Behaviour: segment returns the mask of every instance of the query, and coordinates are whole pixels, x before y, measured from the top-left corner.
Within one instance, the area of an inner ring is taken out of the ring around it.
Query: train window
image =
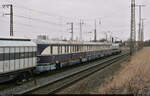
[[[67,52],[69,53],[70,52],[70,48],[69,47],[71,46],[67,46]]]
[[[0,48],[0,53],[4,53],[3,50],[3,48]]]
[[[28,47],[28,52],[32,52],[33,51],[32,47]]]
[[[9,60],[9,53],[5,53],[4,56],[4,60]]]
[[[77,52],[79,52],[79,48],[77,44],[76,49],[77,47]]]
[[[56,53],[60,54],[60,46],[55,46],[57,47],[57,51],[59,52]]]
[[[28,52],[25,52],[25,58],[29,58],[29,56]]]
[[[35,56],[33,57],[37,57],[37,52],[34,52]]]
[[[74,52],[76,52],[76,46],[74,44]]]
[[[10,48],[10,53],[15,53],[15,48]]]
[[[72,48],[73,46],[72,50],[73,48],[73,52],[75,52],[75,46],[73,44]]]
[[[62,50],[61,48],[62,51],[62,54],[65,54],[65,46],[62,46]]]
[[[70,53],[74,52],[73,51],[73,46],[70,46]]]
[[[24,58],[25,57],[25,53],[20,53],[20,58]]]
[[[81,46],[81,50],[83,53],[84,49],[83,47],[85,46]]]
[[[53,54],[53,46],[51,44],[50,49],[50,54]]]
[[[81,53],[83,50],[83,46],[81,44]]]
[[[75,52],[77,52],[77,46],[75,44]]]
[[[37,50],[36,47],[33,47],[33,51],[35,52]]]
[[[53,46],[53,55],[59,54],[58,53],[58,46]]]
[[[15,48],[15,52],[18,53],[19,53],[19,48]]]
[[[4,53],[9,53],[9,48],[4,48]]]
[[[69,53],[72,53],[72,46],[69,46]]]
[[[29,48],[27,47],[25,47],[25,52],[29,52]]]
[[[65,46],[64,45],[65,49],[65,53],[67,53],[67,47]]]
[[[19,53],[15,53],[15,59],[20,59],[20,57]]]
[[[24,47],[20,47],[20,52],[24,52]]]
[[[15,54],[14,53],[10,53],[9,56],[9,60],[14,60],[15,58]]]
[[[82,46],[82,53],[84,50],[84,46]]]
[[[79,46],[77,44],[77,52],[79,52]]]
[[[29,58],[32,57],[32,53],[34,52],[29,52],[28,55]]]
[[[1,52],[0,57],[0,61],[4,60],[3,59],[3,54]]]
[[[75,52],[75,46],[73,44],[73,52]]]

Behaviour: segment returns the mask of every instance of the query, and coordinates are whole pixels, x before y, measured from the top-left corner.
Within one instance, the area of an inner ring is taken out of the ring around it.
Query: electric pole
[[[107,38],[107,33],[105,34],[106,36],[106,43],[108,41]]]
[[[141,42],[142,42],[142,37],[141,33],[142,34],[141,32],[142,28],[141,30],[142,25],[141,22],[142,24],[141,16],[142,18],[141,14],[142,16],[142,7],[145,7],[145,5],[137,5],[135,6],[139,7],[139,24],[138,37],[138,41]],[[140,42],[139,45],[140,47]]]
[[[96,21],[98,20],[95,20],[95,24],[94,35],[94,42],[98,41],[97,40],[97,22]],[[99,23],[100,24],[101,24],[100,20]]]
[[[84,23],[83,20],[80,20],[80,24],[79,22],[80,26],[80,41],[82,41],[82,27]]]
[[[98,41],[97,40],[97,28],[96,21],[95,19],[95,23],[94,36],[94,42]]]
[[[3,14],[6,15],[10,15],[10,36],[13,36],[14,35],[13,30],[13,5],[11,4],[5,4],[7,5],[2,5],[3,8],[8,7],[6,8],[10,8],[10,13],[8,14]]]
[[[143,44],[144,41],[144,20],[146,19],[142,18],[141,20],[142,24],[141,31],[141,40]]]
[[[71,41],[73,41],[73,36],[74,38],[73,34],[74,35],[73,29],[74,23],[72,22],[66,24],[69,24],[71,27],[71,33],[70,31],[71,35]]]
[[[136,38],[136,29],[135,16],[135,0],[131,0],[131,24],[130,37],[130,55],[132,55],[135,50]]]

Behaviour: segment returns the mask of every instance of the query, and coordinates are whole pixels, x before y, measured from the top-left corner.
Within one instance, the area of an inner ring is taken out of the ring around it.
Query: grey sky
[[[104,34],[103,33],[107,31],[111,31],[113,35],[125,40],[129,38],[130,28],[130,0],[0,0],[0,5],[9,3],[13,3],[14,5],[14,15],[15,13],[14,20],[14,31],[15,36],[21,36],[34,38],[39,34],[45,34],[49,35],[50,38],[60,38],[62,37],[70,39],[69,26],[65,24],[68,22],[72,22],[72,20],[75,24],[74,28],[75,34],[75,35],[74,39],[79,36],[79,24],[78,24],[80,19],[83,19],[86,24],[83,27],[83,36],[84,40],[88,40],[91,38],[93,39],[92,34],[87,33],[90,31],[94,32],[93,31],[94,27],[94,21],[95,19],[99,20],[100,19],[102,20],[102,24],[98,26],[98,39],[103,38],[104,38]],[[150,1],[148,0],[137,0],[137,4],[146,4],[146,6],[143,11],[144,16],[142,16],[146,18],[145,27],[145,40],[150,39],[150,35],[149,31],[150,19],[149,21],[150,14],[148,9],[150,9]],[[0,30],[1,36],[8,36],[9,34],[9,16],[1,16],[0,19]],[[38,20],[34,20],[17,17],[16,16],[24,16],[26,17],[33,18],[37,18],[41,20],[42,20],[42,22]],[[0,14],[9,12],[9,10],[0,8]],[[35,9],[33,10],[27,10],[27,8],[30,9]],[[47,21],[49,22],[43,22],[43,20]],[[136,12],[137,16],[138,17],[138,12]],[[37,11],[42,11],[40,12],[35,12]],[[136,24],[137,22],[138,24],[138,19],[137,20]],[[41,13],[41,12],[45,12],[45,13]],[[48,15],[44,14],[48,13]]]

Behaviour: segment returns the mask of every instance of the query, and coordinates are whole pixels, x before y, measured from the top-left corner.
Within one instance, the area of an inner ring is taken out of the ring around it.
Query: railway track
[[[37,83],[36,85],[34,80],[33,82],[33,80],[18,86],[15,86],[11,88],[3,89],[5,90],[0,90],[0,95],[7,94],[47,94],[54,93],[64,88],[65,87],[69,86],[71,84],[76,82],[81,79],[86,77],[95,72],[101,70],[99,69],[103,69],[108,66],[115,62],[119,61],[117,60],[122,60],[128,56],[128,52],[117,55],[109,57],[105,59],[103,59],[99,61],[90,62],[89,64],[86,64],[76,68],[71,68],[73,69],[69,70],[59,73],[46,77],[39,78],[35,78],[37,79],[36,82]]]
[[[116,62],[121,62],[123,61],[128,57],[129,53],[123,53],[125,54],[118,55],[107,59],[100,62],[96,62],[95,65],[87,67],[87,68],[79,70],[78,72],[75,72],[67,76],[61,78],[53,82],[48,82],[47,84],[41,85],[38,86],[25,91],[18,93],[21,94],[50,94],[55,93],[64,88],[84,78],[94,73],[107,67]]]

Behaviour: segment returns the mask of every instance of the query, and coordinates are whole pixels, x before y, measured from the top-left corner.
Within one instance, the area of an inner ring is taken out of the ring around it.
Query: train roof
[[[102,45],[107,44],[108,45],[112,43],[100,42],[86,42],[72,41],[61,41],[47,40],[40,40],[34,39],[33,41],[38,44],[61,44],[62,46],[62,44],[66,45],[70,44],[74,45],[72,44],[83,45]]]
[[[30,46],[36,46],[36,43],[33,42],[29,39],[24,38],[20,37],[0,37],[0,47],[16,47],[23,46],[21,47]]]
[[[27,38],[21,37],[0,37],[0,40],[5,40],[18,41],[30,41],[32,40]]]

